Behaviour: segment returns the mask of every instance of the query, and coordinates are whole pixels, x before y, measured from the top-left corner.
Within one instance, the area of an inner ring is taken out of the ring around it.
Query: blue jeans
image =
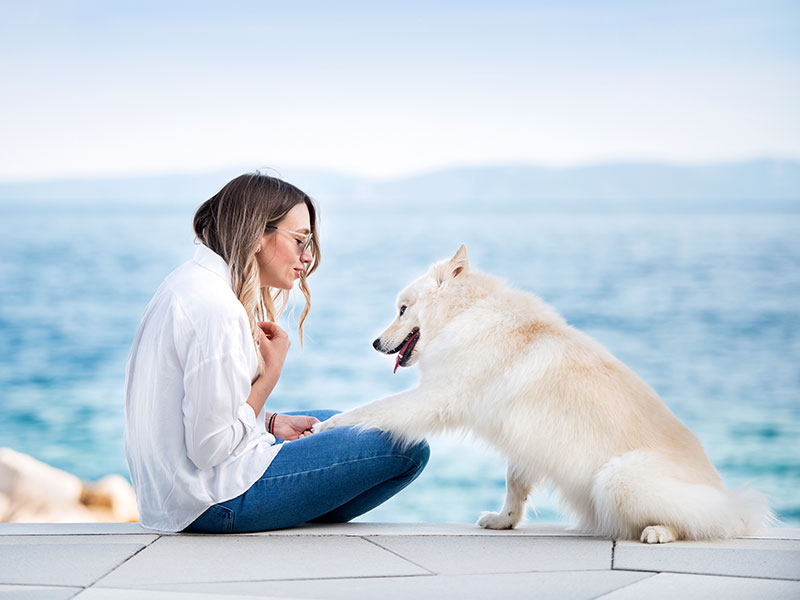
[[[411,483],[426,465],[429,457],[429,447],[425,441],[405,449],[391,440],[388,434],[373,430],[360,432],[348,426],[323,432],[285,443],[264,473],[249,489],[239,496],[212,506],[183,531],[190,532],[215,533],[238,533],[287,528],[307,522],[346,522],[381,504]],[[290,413],[311,415],[323,421],[339,411],[318,410]]]

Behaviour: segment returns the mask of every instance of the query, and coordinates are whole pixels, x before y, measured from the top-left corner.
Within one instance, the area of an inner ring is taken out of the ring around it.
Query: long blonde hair
[[[277,225],[296,204],[304,203],[309,212],[312,237],[311,248],[313,259],[302,273],[299,286],[305,299],[305,305],[301,313],[298,327],[301,344],[303,340],[303,326],[310,309],[310,293],[306,278],[319,266],[320,254],[316,218],[316,207],[309,196],[294,186],[280,179],[256,173],[237,176],[197,209],[193,222],[194,232],[201,242],[224,259],[230,269],[231,285],[236,296],[244,307],[249,319],[253,340],[256,345],[260,332],[257,323],[264,320],[275,321],[287,307],[289,291],[261,286],[255,253],[263,234],[274,234],[274,230],[268,230],[267,225]],[[261,352],[257,353],[261,373],[264,367]]]

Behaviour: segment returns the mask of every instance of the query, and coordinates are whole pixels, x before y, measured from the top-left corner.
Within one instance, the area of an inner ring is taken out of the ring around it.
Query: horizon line
[[[558,164],[539,162],[513,161],[493,161],[482,163],[443,164],[437,167],[423,168],[393,175],[377,176],[357,173],[343,169],[305,165],[288,165],[281,169],[270,167],[246,168],[241,165],[221,165],[198,169],[178,169],[172,170],[139,172],[135,171],[98,174],[72,175],[68,174],[17,179],[6,179],[0,175],[0,185],[19,185],[76,182],[92,182],[109,180],[130,179],[142,180],[175,177],[187,177],[220,174],[228,171],[238,173],[273,172],[273,176],[284,178],[280,171],[312,173],[343,177],[372,182],[383,182],[406,179],[451,171],[502,168],[533,168],[550,171],[567,171],[601,167],[624,166],[650,166],[680,168],[703,168],[773,162],[778,163],[793,163],[800,166],[800,157],[762,156],[748,158],[692,161],[680,161],[668,159],[642,159],[626,158]]]

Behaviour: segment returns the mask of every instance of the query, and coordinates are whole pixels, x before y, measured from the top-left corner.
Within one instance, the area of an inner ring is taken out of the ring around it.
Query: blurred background
[[[395,295],[408,281],[466,241],[473,265],[539,295],[637,371],[697,435],[729,486],[749,484],[767,493],[783,524],[800,526],[800,110],[800,8],[795,2],[409,2],[393,5],[369,2],[7,2],[0,0],[0,358],[0,444],[88,480],[128,472],[122,448],[124,363],[143,310],[163,277],[194,254],[191,217],[195,208],[238,173],[260,169],[293,182],[314,197],[321,211],[322,267],[311,279],[312,303],[304,350],[294,343],[281,380],[269,401],[272,409],[350,408],[416,384],[414,368],[392,374],[393,360],[374,351],[370,343],[393,317]],[[433,438],[431,462],[416,483],[363,520],[469,522],[502,504],[505,470],[502,457],[468,437]],[[554,498],[543,489],[533,498],[541,521],[565,521]],[[300,305],[283,323],[294,332]]]

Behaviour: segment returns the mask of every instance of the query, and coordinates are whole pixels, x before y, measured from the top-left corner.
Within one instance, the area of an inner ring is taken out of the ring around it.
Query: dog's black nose
[[[380,350],[380,338],[374,340],[373,345],[372,343],[373,347],[377,350]]]

